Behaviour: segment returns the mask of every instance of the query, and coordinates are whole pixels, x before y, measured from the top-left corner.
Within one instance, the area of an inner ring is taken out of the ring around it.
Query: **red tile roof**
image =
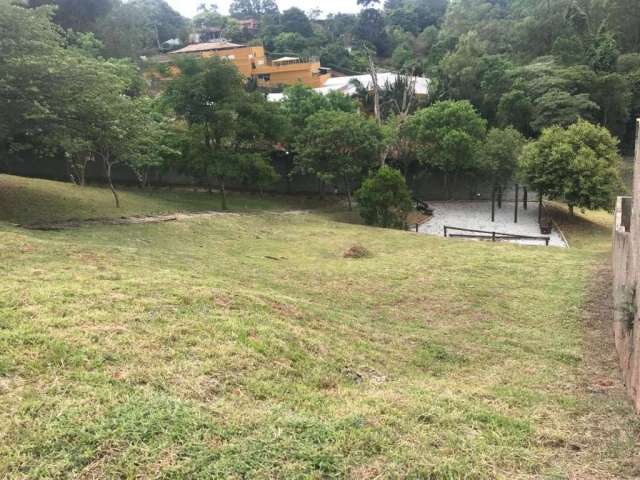
[[[192,44],[178,50],[173,51],[168,53],[173,54],[189,53],[230,49],[244,47],[245,45],[228,42],[208,42],[206,43]]]

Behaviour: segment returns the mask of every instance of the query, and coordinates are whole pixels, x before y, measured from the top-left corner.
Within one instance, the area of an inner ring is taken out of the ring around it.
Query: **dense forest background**
[[[55,20],[63,29],[75,32],[67,37],[106,58],[130,57],[136,61],[161,49],[164,42],[175,37],[186,41],[191,30],[211,27],[221,28],[228,40],[251,43],[262,42],[270,53],[320,57],[324,65],[348,74],[364,73],[368,67],[367,52],[374,52],[379,67],[428,76],[433,82],[433,100],[468,99],[492,126],[512,125],[526,136],[537,136],[543,128],[554,124],[569,125],[579,117],[602,124],[628,145],[633,137],[633,120],[640,112],[640,11],[636,0],[405,0],[388,0],[382,4],[369,0],[361,0],[360,14],[335,14],[322,19],[318,11],[304,12],[296,7],[280,12],[275,0],[234,0],[228,16],[222,15],[214,4],[203,4],[194,19],[183,18],[163,0],[134,0],[124,3],[119,0],[29,0],[29,5],[57,4]],[[259,19],[260,30],[251,32],[241,28],[238,19]]]

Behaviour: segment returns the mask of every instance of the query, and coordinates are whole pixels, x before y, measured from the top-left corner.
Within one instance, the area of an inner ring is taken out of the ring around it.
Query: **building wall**
[[[614,324],[613,328],[616,348],[622,373],[627,390],[634,403],[636,411],[640,412],[640,293],[638,288],[640,280],[640,137],[640,121],[639,119],[636,144],[634,180],[633,184],[634,190],[633,197],[619,197],[616,206],[613,239],[613,252],[612,256],[613,272]],[[630,222],[626,219],[629,207],[631,209]]]
[[[279,65],[272,63],[266,63],[262,65],[258,65],[254,72],[258,77],[258,85],[265,87],[283,85],[293,85],[297,83],[302,83],[313,88],[317,88],[323,85],[332,76],[328,72],[324,74],[320,73],[321,63],[317,62],[308,62],[294,63]],[[269,81],[263,80],[259,77],[263,75],[270,75]]]
[[[270,62],[266,57],[263,46],[244,46],[236,48],[179,54],[183,55],[198,56],[204,58],[217,57],[227,59],[233,62],[244,77],[257,77],[259,87],[273,87],[281,85],[293,85],[300,83],[313,88],[317,88],[321,86],[331,77],[330,73],[320,74],[321,62],[303,62],[280,65]],[[172,76],[179,75],[179,70],[174,66],[172,70]],[[269,80],[260,78],[269,75]]]
[[[265,57],[264,48],[261,46],[245,46],[237,48],[221,50],[217,50],[201,52],[200,55],[204,58],[216,57],[221,58],[225,58],[233,62],[244,77],[251,77],[254,73],[254,65],[257,67],[260,63],[258,62],[266,62]]]

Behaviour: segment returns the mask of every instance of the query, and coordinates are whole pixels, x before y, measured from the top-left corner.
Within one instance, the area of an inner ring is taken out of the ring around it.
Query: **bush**
[[[619,175],[619,167],[621,160],[618,154],[618,140],[614,138],[606,128],[581,120],[567,128],[556,126],[545,129],[539,139],[525,147],[521,159],[521,168],[524,179],[530,188],[542,193],[552,199],[566,202],[572,212],[574,207],[593,210],[602,209],[611,209],[616,195],[623,189]]]
[[[403,176],[396,170],[388,166],[383,166],[375,173],[369,176],[355,195],[359,205],[360,214],[366,224],[389,228],[404,228],[406,224],[406,218],[412,207],[411,197]]]

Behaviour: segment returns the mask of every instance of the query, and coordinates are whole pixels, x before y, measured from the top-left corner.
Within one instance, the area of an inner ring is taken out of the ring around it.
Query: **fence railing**
[[[444,225],[444,236],[454,238],[474,238],[484,240],[484,239],[493,241],[493,242],[505,240],[527,240],[544,241],[547,247],[548,245],[549,247],[550,237],[546,236],[534,236],[514,234],[493,231],[477,230]],[[460,234],[455,233],[451,234],[450,231],[454,231],[465,232]]]

